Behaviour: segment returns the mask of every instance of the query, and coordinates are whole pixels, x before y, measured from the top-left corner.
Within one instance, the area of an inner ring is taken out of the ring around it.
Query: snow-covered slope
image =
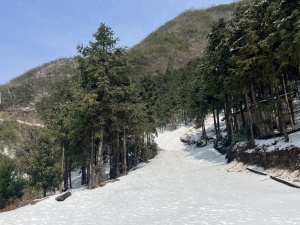
[[[34,225],[49,224],[58,225],[69,224],[76,225],[109,224],[116,225],[137,224],[141,225],[156,224],[162,225],[171,224],[207,224],[211,225],[226,224],[261,224],[300,224],[300,190],[292,188],[255,174],[247,172],[228,172],[228,168],[223,157],[210,146],[200,149],[184,145],[180,140],[180,136],[189,131],[189,127],[183,127],[177,130],[164,132],[157,137],[156,141],[162,150],[157,157],[150,162],[142,165],[137,169],[130,172],[128,176],[121,177],[120,181],[92,190],[74,191],[71,196],[63,202],[57,202],[53,196],[34,205],[27,206],[16,210],[0,214],[0,224],[11,225]]]

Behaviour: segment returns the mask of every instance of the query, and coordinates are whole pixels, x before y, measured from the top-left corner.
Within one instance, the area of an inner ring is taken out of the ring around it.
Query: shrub
[[[156,156],[158,151],[158,147],[156,143],[154,142],[152,143],[147,147],[149,148],[146,148],[146,154],[145,154],[147,159],[151,159],[155,157]]]
[[[243,126],[235,135],[236,142],[237,141],[251,142],[250,141],[250,127],[246,125],[247,126]]]
[[[4,155],[0,154],[0,208],[4,207],[8,204],[12,202],[16,199],[22,197],[23,193],[23,190],[25,186],[25,180],[19,177],[18,174],[17,167],[13,160],[8,157]]]

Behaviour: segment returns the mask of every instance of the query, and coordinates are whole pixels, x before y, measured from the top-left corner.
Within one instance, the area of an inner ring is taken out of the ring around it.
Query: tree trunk
[[[70,157],[69,156],[68,170],[69,183],[69,187],[72,188],[72,178],[71,174],[72,170],[72,166]]]
[[[64,165],[64,185],[63,190],[67,190],[68,188],[68,155],[66,155],[66,148],[65,150]]]
[[[46,196],[47,191],[46,193],[47,190],[46,185],[43,185],[43,197],[47,197]]]
[[[249,103],[249,100],[247,94],[245,94],[246,105],[249,119],[250,134],[250,138],[249,142],[251,149],[254,145],[254,140],[253,125],[253,120],[251,111]]]
[[[285,142],[288,142],[289,140],[288,134],[287,132],[286,125],[282,111],[282,107],[281,100],[280,101],[278,86],[276,86],[276,95],[277,101],[278,117],[279,121],[280,129],[284,136]]]
[[[217,109],[217,114],[216,112],[217,118],[217,131],[218,129],[217,137],[219,137],[221,133],[220,126],[220,117],[219,119],[220,115],[219,109]]]
[[[115,147],[116,153],[115,151],[116,159],[116,179],[119,176],[120,172],[120,158],[122,154],[121,155],[120,146],[120,134],[117,130],[116,135],[116,149]],[[122,161],[121,162],[122,164]]]
[[[184,113],[184,124],[187,125],[187,111],[185,109],[183,113]]]
[[[139,163],[139,140],[137,136],[135,139],[134,154],[134,166],[137,166]]]
[[[65,194],[59,196],[54,199],[57,201],[63,201],[70,196],[71,196],[71,192],[68,192],[64,193]]]
[[[208,145],[207,144],[207,138],[205,126],[205,118],[202,118],[202,138],[203,138],[205,142],[204,146]]]
[[[295,126],[295,117],[294,112],[293,99],[291,87],[287,82],[287,92],[290,93],[288,96],[289,103],[292,114],[293,125],[294,124]],[[288,81],[288,76],[287,79]]]
[[[227,131],[229,140],[230,140],[230,143],[234,143],[235,141],[233,126],[232,115],[231,110],[231,106],[229,97],[226,93],[225,98],[225,115]]]
[[[262,115],[262,113],[258,106],[259,106],[259,102],[257,100],[257,96],[256,89],[253,83],[254,83],[251,79],[251,94],[253,101],[253,112],[254,118],[258,117],[258,121],[253,121],[253,125],[256,125],[252,128],[255,129],[255,130],[256,135],[257,134],[261,132],[256,129],[260,126],[258,125],[263,122]],[[260,135],[257,135],[257,139],[259,136]],[[254,134],[254,129],[253,132]],[[266,129],[265,132],[266,134]]]
[[[117,171],[116,173],[117,169],[116,160],[116,155],[115,157],[114,153],[112,153],[110,159],[110,179],[116,179],[117,175]]]
[[[87,182],[86,177],[86,168],[84,164],[81,168],[82,175],[81,178],[81,185],[86,185],[87,184],[86,180]]]
[[[282,83],[285,97],[285,101],[286,105],[289,115],[291,123],[292,128],[293,132],[295,130],[295,126],[292,114],[294,113],[292,112],[288,97],[287,92],[286,82],[285,79],[284,74],[282,74]],[[291,94],[290,92],[289,94]]]
[[[241,102],[240,105],[240,110],[242,121],[242,126],[244,127],[246,124],[245,115],[244,114],[244,110]]]
[[[94,155],[95,141],[94,128],[92,128],[91,145],[90,155],[89,170],[89,189],[92,189],[93,187],[93,165]]]
[[[227,110],[228,112],[227,108],[228,106],[226,100],[224,103],[224,108],[225,120],[226,128],[228,136],[229,138],[231,135],[231,134],[230,131],[231,133],[229,122],[229,116]]]
[[[118,159],[117,161],[118,156],[117,151],[118,153],[117,148],[117,146],[118,140],[115,140],[119,138],[118,135],[115,134],[118,132],[115,132],[114,139],[113,139],[111,144],[110,159],[110,179],[116,179],[117,177],[117,163]]]
[[[97,186],[104,181],[103,174],[102,175],[103,165],[103,130],[101,127],[100,134],[100,140],[98,148],[97,161],[96,170],[96,174],[95,183]]]
[[[214,123],[215,135],[218,136],[218,130],[216,120],[216,115],[214,107],[213,108],[212,110],[213,114],[213,119]]]
[[[65,155],[65,151],[64,142],[62,145],[62,152],[61,167],[61,175],[63,182],[61,182],[59,188],[59,189],[61,193],[64,187],[64,167],[65,163],[64,162],[65,158],[64,160]]]
[[[123,132],[123,174],[127,174],[127,155],[126,140],[126,132],[125,125],[124,123]]]

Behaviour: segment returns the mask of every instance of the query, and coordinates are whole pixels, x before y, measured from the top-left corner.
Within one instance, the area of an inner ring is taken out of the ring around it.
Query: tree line
[[[132,67],[129,63],[125,48],[115,47],[118,41],[110,27],[102,23],[93,37],[96,41],[90,42],[88,46],[77,45],[78,54],[77,58],[79,75],[68,80],[53,94],[37,104],[37,111],[46,125],[47,137],[54,137],[60,151],[61,171],[63,175],[63,189],[71,188],[71,172],[75,166],[81,168],[82,184],[86,184],[90,189],[95,187],[108,178],[104,177],[105,163],[109,166],[109,179],[114,179],[128,172],[132,168],[141,162],[146,161],[154,156],[157,150],[153,141],[154,125],[150,123],[146,108],[129,76]]]
[[[211,30],[207,37],[208,43],[201,58],[191,60],[185,67],[174,70],[172,64],[172,60],[169,60],[169,66],[165,73],[158,76],[144,76],[141,83],[145,83],[148,88],[154,85],[153,91],[146,95],[148,105],[157,107],[151,111],[156,111],[159,125],[173,123],[175,126],[182,122],[195,121],[198,126],[203,128],[203,139],[206,140],[204,119],[211,113],[214,118],[214,125],[217,140],[229,146],[225,152],[229,155],[234,144],[239,141],[247,141],[249,149],[255,146],[254,138],[267,138],[282,135],[285,141],[289,141],[288,133],[296,131],[295,120],[294,100],[299,98],[298,90],[300,61],[299,54],[299,13],[300,7],[298,1],[288,0],[284,1],[276,0],[261,1],[257,0],[247,5],[238,4],[230,20],[220,19],[212,24]],[[222,137],[220,127],[221,115],[225,118],[227,135]]]
[[[293,99],[299,96],[298,90],[299,78],[299,30],[300,6],[298,1],[268,0],[270,1],[254,1],[249,5],[240,5],[235,9],[232,20],[226,21],[221,19],[214,24],[211,32],[208,36],[208,43],[203,60],[204,62],[202,82],[206,99],[210,99],[213,104],[221,105],[224,111],[228,137],[231,143],[238,142],[236,133],[241,133],[246,136],[250,147],[254,147],[254,138],[264,138],[276,135],[273,131],[275,127],[285,140],[289,142],[288,131],[288,125],[292,131],[296,131],[293,104]]]
[[[192,122],[202,129],[202,140],[207,143],[204,120],[209,114],[213,114],[216,142],[226,143],[226,152],[229,158],[233,145],[238,141],[245,140],[249,147],[254,147],[254,138],[265,138],[270,136],[281,135],[288,142],[288,131],[296,131],[293,103],[295,97],[299,98],[298,88],[299,80],[299,49],[300,37],[299,2],[291,0],[268,0],[266,1],[254,1],[249,5],[238,4],[230,20],[220,19],[212,24],[211,31],[207,36],[208,42],[202,58],[193,59],[185,66],[178,69],[170,57],[166,72],[158,74],[138,74],[138,77],[133,77],[135,55],[128,53],[126,48],[117,47],[118,38],[114,37],[113,31],[103,23],[93,36],[95,40],[86,46],[78,45],[77,49],[79,54],[76,58],[78,66],[78,74],[62,83],[53,94],[36,104],[36,109],[45,126],[30,134],[30,143],[22,153],[22,159],[29,164],[24,170],[29,176],[30,184],[42,191],[43,195],[61,185],[59,189],[72,188],[71,173],[76,167],[81,169],[81,183],[91,188],[97,187],[105,179],[114,179],[125,174],[139,163],[154,157],[157,152],[157,147],[153,141],[157,128],[164,129],[168,127],[174,130],[178,125]],[[222,133],[220,123],[224,116],[227,134]],[[109,169],[109,176],[105,177],[105,169]]]
[[[270,1],[254,1],[249,5],[238,4],[230,20],[220,19],[212,25],[203,57],[191,60],[185,67],[176,70],[173,60],[169,59],[167,70],[162,74],[142,74],[132,82],[130,75],[134,69],[132,64],[131,55],[126,53],[126,49],[115,47],[118,39],[113,37],[113,31],[103,23],[94,35],[95,41],[86,46],[78,45],[77,50],[81,54],[77,57],[80,75],[71,80],[58,92],[36,106],[46,124],[55,131],[60,143],[64,188],[68,188],[71,168],[76,165],[81,167],[83,184],[87,184],[91,188],[104,180],[102,176],[103,163],[108,162],[110,167],[109,177],[113,179],[127,173],[128,169],[154,156],[157,150],[152,141],[157,128],[163,129],[168,126],[172,129],[181,124],[195,122],[198,127],[202,127],[202,140],[207,143],[204,120],[209,114],[213,114],[216,139],[228,145],[227,152],[229,159],[231,150],[236,141],[245,140],[249,147],[254,147],[254,138],[264,138],[281,134],[288,142],[288,128],[292,131],[296,131],[293,104],[294,97],[298,97],[299,67],[299,2],[274,0]],[[222,137],[220,127],[221,115],[225,120],[227,135]],[[278,129],[278,134],[273,130]]]
[[[41,192],[42,196],[46,196],[48,192],[53,192],[58,189],[65,190],[72,187],[71,172],[79,168],[81,175],[81,184],[86,185],[91,189],[97,187],[104,181],[108,179],[114,179],[125,174],[141,162],[146,162],[157,154],[157,147],[153,140],[156,131],[154,123],[140,94],[140,89],[132,81],[129,74],[133,67],[129,62],[126,48],[116,47],[117,41],[111,28],[101,23],[99,28],[93,36],[95,40],[86,46],[77,45],[78,54],[76,58],[78,74],[66,80],[49,96],[44,98],[36,104],[36,110],[43,123],[43,127],[37,128],[29,134],[30,140],[16,156],[19,166],[23,169],[16,173],[18,165],[5,166],[12,162],[8,157],[2,156],[6,163],[0,170],[0,179],[15,179],[11,174],[18,174],[20,182],[16,183],[12,180],[0,185],[0,189],[4,189],[10,183],[19,187],[17,197],[21,197],[21,190],[27,185],[34,187]],[[0,196],[1,208],[16,194],[6,194],[7,198]],[[25,173],[27,177],[25,180],[21,178]],[[106,170],[110,170],[107,177]]]

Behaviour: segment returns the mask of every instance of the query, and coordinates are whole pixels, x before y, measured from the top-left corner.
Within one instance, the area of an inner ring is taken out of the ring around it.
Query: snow
[[[20,120],[16,120],[17,123],[18,121],[18,123],[27,125],[32,126],[43,127],[43,125],[39,124],[28,123],[28,122]]]
[[[300,131],[293,133],[289,135],[289,142],[284,142],[284,138],[280,137],[274,139],[262,140],[255,140],[255,143],[258,145],[262,146],[263,144],[266,145],[270,145],[267,150],[270,151],[276,149],[283,149],[289,147],[293,145],[294,146],[300,146],[300,138],[299,140],[300,135]]]
[[[4,149],[3,154],[9,156],[10,155],[7,147],[4,147]]]
[[[14,158],[14,155],[15,154],[11,153],[11,151],[9,151],[8,147],[4,147],[2,152],[0,149],[0,154],[6,155],[7,156],[12,159]]]
[[[167,131],[158,135],[156,141],[161,150],[156,158],[139,166],[136,170],[132,171],[126,176],[121,177],[119,182],[110,183],[103,187],[91,190],[82,190],[72,191],[72,196],[61,202],[54,201],[57,196],[52,196],[34,205],[31,205],[8,212],[0,213],[0,224],[11,225],[62,225],[67,224],[78,225],[109,224],[114,225],[139,224],[170,224],[174,225],[193,224],[220,224],[233,225],[248,224],[246,225],[300,224],[300,190],[292,188],[272,180],[265,176],[261,176],[245,171],[243,165],[238,163],[226,164],[223,156],[213,149],[212,144],[202,148],[197,148],[193,145],[186,145],[180,141],[180,136],[191,135],[192,127],[182,127],[174,131]]]

